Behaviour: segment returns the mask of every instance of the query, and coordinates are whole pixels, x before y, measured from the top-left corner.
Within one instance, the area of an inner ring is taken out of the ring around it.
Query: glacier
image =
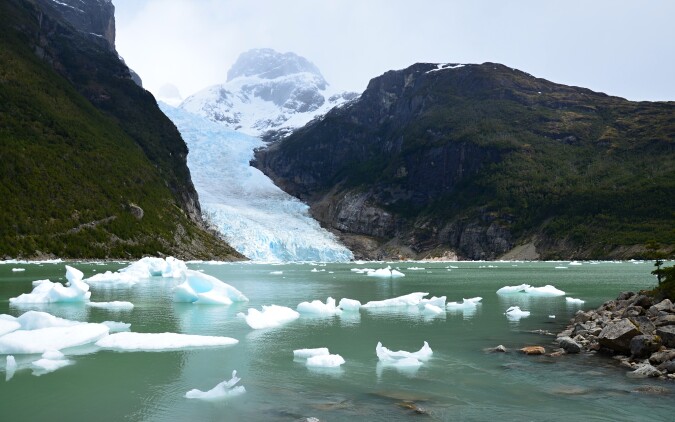
[[[160,103],[161,109],[176,125],[189,149],[187,163],[207,221],[213,224],[231,246],[251,260],[267,262],[308,261],[343,262],[353,259],[352,252],[339,243],[333,235],[324,229],[309,215],[308,206],[280,189],[263,173],[249,165],[255,149],[265,145],[259,138],[235,131],[198,115]]]

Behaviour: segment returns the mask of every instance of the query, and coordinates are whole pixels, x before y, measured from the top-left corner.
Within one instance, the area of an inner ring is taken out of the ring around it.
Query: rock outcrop
[[[675,323],[664,325],[654,331],[654,322],[660,318],[675,315],[675,307],[669,298],[657,303],[650,296],[625,291],[616,300],[608,301],[598,309],[585,312],[579,310],[568,327],[558,335],[556,342],[568,353],[577,353],[581,351],[615,356],[623,366],[632,370],[630,375],[636,377],[659,377],[675,379],[675,344],[671,342],[675,329]],[[569,350],[570,341],[580,345],[580,351]]]

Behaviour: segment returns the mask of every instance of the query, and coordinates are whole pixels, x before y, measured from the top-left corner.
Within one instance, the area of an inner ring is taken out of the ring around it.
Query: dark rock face
[[[648,357],[654,352],[658,351],[661,345],[661,341],[658,336],[646,335],[637,335],[631,339],[630,344],[630,350],[632,358],[643,358]]]
[[[675,348],[675,325],[671,325],[665,326],[656,329],[656,335],[660,337],[664,345],[671,348]]]
[[[115,9],[112,0],[39,0],[41,4],[53,8],[59,12],[68,23],[85,35],[95,40],[97,39],[105,41],[105,45],[112,51],[115,51],[115,20],[114,15]]]
[[[560,347],[565,350],[566,353],[573,354],[580,353],[581,349],[581,345],[569,337],[559,337],[558,340]]]
[[[610,349],[625,352],[630,352],[630,345],[631,339],[639,334],[639,331],[635,325],[628,320],[622,319],[620,321],[608,324],[602,331],[598,337],[600,345],[601,345]]]

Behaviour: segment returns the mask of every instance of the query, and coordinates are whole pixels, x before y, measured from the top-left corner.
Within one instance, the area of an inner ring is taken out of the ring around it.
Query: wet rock
[[[656,335],[660,337],[663,344],[667,347],[671,348],[675,348],[675,325],[668,325],[666,326],[658,327],[656,331]]]
[[[628,320],[624,319],[609,324],[603,329],[598,337],[599,342],[602,346],[618,352],[630,352],[630,341],[632,338],[640,333],[636,326]]]
[[[630,306],[625,309],[623,313],[623,317],[637,317],[643,314],[644,312],[644,308],[640,306]]]
[[[675,359],[675,350],[669,349],[670,350],[659,351],[652,354],[649,358],[649,362],[654,365],[658,365],[664,362]]]
[[[634,358],[644,358],[649,356],[653,353],[659,350],[661,345],[661,340],[658,336],[648,335],[637,335],[630,340],[630,346],[631,356]]]
[[[638,365],[636,369],[628,374],[629,376],[637,378],[655,377],[659,377],[663,374],[659,370],[648,363]]]
[[[581,310],[580,310],[575,314],[574,321],[574,322],[579,324],[580,323],[582,324],[589,321],[591,319],[590,312],[585,312]]]
[[[557,340],[561,348],[567,353],[572,354],[580,353],[581,349],[581,345],[571,338],[569,337],[561,337],[557,339]]]
[[[576,323],[572,331],[572,336],[570,337],[574,337],[580,334],[584,334],[588,332],[590,330],[590,326],[584,323]]]
[[[664,314],[666,315],[661,315],[657,317],[654,323],[657,327],[663,326],[674,325],[675,325],[675,314]]]
[[[672,360],[664,362],[657,367],[659,370],[668,372],[669,373],[675,373],[675,360]]]
[[[624,291],[626,292],[621,292],[617,298],[617,300],[626,300],[636,295],[636,293],[631,291]]]
[[[527,355],[544,355],[546,352],[544,347],[540,346],[527,346],[525,347],[520,349],[520,351]]]

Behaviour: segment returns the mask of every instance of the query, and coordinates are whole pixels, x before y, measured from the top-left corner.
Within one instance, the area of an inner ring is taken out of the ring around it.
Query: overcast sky
[[[498,62],[559,83],[581,86],[634,100],[675,100],[675,1],[667,0],[287,0],[113,0],[116,10],[117,50],[142,78],[147,89],[155,91],[165,83],[176,84],[184,98],[209,85],[225,82],[227,71],[241,52],[254,48],[272,48],[280,52],[295,52],[316,64],[333,88],[362,92],[370,79],[392,69],[401,69],[417,62],[444,62],[469,63]]]

